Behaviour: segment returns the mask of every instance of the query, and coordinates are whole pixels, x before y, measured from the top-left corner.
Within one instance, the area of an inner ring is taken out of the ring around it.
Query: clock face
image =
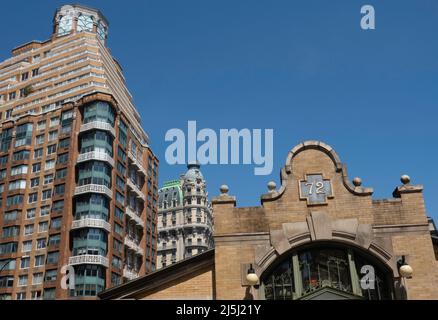
[[[63,16],[60,21],[59,24],[58,31],[58,35],[64,35],[70,32],[72,28],[72,18],[69,16]]]
[[[93,29],[93,21],[91,17],[86,15],[82,15],[80,16],[79,16],[77,24],[77,30],[78,32],[85,31],[92,31]]]

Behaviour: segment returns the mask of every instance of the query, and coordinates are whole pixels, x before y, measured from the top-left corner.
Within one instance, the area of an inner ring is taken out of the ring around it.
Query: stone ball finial
[[[410,183],[410,177],[407,175],[405,174],[401,176],[401,179],[400,179],[403,184],[405,184],[405,185]]]
[[[357,177],[356,176],[353,180],[353,182],[354,186],[358,187],[362,185],[362,181],[361,178]]]
[[[221,194],[227,194],[229,190],[229,187],[226,185],[221,185],[220,190]]]
[[[273,181],[269,181],[267,185],[267,187],[269,191],[270,192],[274,192],[276,188],[276,183]]]

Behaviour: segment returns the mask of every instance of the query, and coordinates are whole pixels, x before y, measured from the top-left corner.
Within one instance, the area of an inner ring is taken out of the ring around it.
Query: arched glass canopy
[[[261,278],[261,295],[268,300],[324,299],[353,299],[384,300],[393,299],[393,286],[391,282],[390,271],[378,260],[354,248],[344,246],[322,245],[324,246],[302,248],[288,254],[264,273]]]

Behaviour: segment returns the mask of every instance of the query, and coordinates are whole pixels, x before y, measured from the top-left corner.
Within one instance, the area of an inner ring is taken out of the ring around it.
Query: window
[[[123,179],[122,179],[118,176],[116,176],[116,184],[121,190],[125,190],[125,183]]]
[[[51,228],[56,229],[60,229],[61,227],[62,218],[60,217],[58,218],[52,219],[51,222]]]
[[[34,150],[34,159],[38,159],[42,157],[43,155],[43,149],[41,148]]]
[[[3,227],[3,231],[2,236],[3,238],[14,237],[19,235],[19,230],[20,230],[19,226],[11,226],[7,227]]]
[[[77,26],[77,30],[78,32],[85,31],[91,32],[93,29],[93,20],[90,16],[86,15],[81,15],[78,17]]]
[[[31,299],[34,300],[41,300],[41,291],[32,291],[31,294]]]
[[[52,117],[50,120],[50,127],[57,126],[59,125],[59,119],[60,121],[59,117]]]
[[[46,239],[44,238],[40,238],[42,239],[37,239],[37,250],[43,249],[46,248]]]
[[[38,233],[46,232],[48,229],[49,224],[48,223],[47,221],[43,221],[45,222],[40,222],[38,226]]]
[[[43,299],[46,300],[54,300],[55,298],[56,289],[54,288],[46,288],[45,290],[44,288],[44,292]]]
[[[57,159],[57,163],[60,164],[66,164],[69,160],[69,154],[67,153],[62,153],[64,154],[60,154]]]
[[[32,141],[32,137],[33,125],[32,123],[28,123],[17,126],[16,133],[15,147],[18,147],[26,145],[31,145]]]
[[[26,187],[26,180],[14,180],[16,181],[12,181],[9,183],[8,190],[11,191],[22,189],[25,189]]]
[[[8,243],[4,243],[0,244],[0,254],[14,253],[17,252],[17,242],[10,242]]]
[[[58,131],[50,131],[48,137],[48,141],[53,141],[57,139],[58,135]]]
[[[24,232],[25,237],[26,235],[30,235],[33,234],[34,229],[34,225],[32,224],[27,224],[29,225],[25,225]]]
[[[46,190],[42,191],[42,200],[44,201],[51,198],[52,196],[52,190],[50,189],[48,190]]]
[[[28,240],[30,241],[23,241],[22,246],[22,252],[28,252],[32,250],[32,240]]]
[[[119,224],[115,223],[114,224],[114,232],[115,232],[120,235],[123,235],[123,229]]]
[[[32,285],[37,285],[42,284],[43,280],[43,273],[35,273],[33,274]]]
[[[56,201],[54,202],[52,207],[52,211],[57,212],[63,211],[64,209],[64,200],[59,200],[61,201]]]
[[[6,176],[7,170],[5,169],[1,170],[0,171],[0,179],[2,179],[6,178]],[[12,177],[12,172],[11,175]]]
[[[43,266],[45,261],[44,261],[45,259],[45,255],[39,255],[35,256],[35,261],[34,266],[36,267]]]
[[[32,70],[32,77],[34,77],[38,75],[39,74],[39,70],[40,69],[36,68]]]
[[[46,127],[46,120],[40,120],[42,121],[38,121],[37,126],[37,130],[44,130]]]
[[[49,238],[48,245],[51,246],[56,246],[60,244],[61,238],[60,234],[55,234],[57,235],[51,235]]]
[[[19,165],[21,166],[16,166],[11,168],[11,176],[19,175],[20,174],[27,174],[28,170],[28,166],[26,165]]]
[[[63,184],[55,186],[54,193],[56,195],[64,195],[65,189],[65,184]]]
[[[16,295],[16,300],[26,300],[26,292],[18,292]]]
[[[23,202],[23,195],[13,195],[15,196],[11,196],[7,197],[7,204],[6,202],[7,207],[13,206],[16,205],[21,205]]]
[[[115,239],[113,239],[113,249],[118,252],[123,252],[123,246],[122,242],[119,241]]]
[[[52,252],[48,253],[47,258],[47,264],[57,264],[58,262],[59,257],[59,253],[57,250],[56,252]]]
[[[47,147],[47,155],[50,155],[56,153],[56,144],[52,145],[51,145]]]
[[[38,193],[33,193],[29,194],[28,198],[28,202],[29,204],[37,202],[38,197]]]
[[[122,269],[122,263],[121,259],[115,256],[113,256],[112,259],[112,266],[119,269]]]
[[[44,205],[46,206],[42,206],[40,210],[40,215],[41,217],[49,215],[50,211],[50,206],[48,205]]]
[[[5,277],[0,277],[0,288],[8,288],[13,287],[14,277],[12,276],[3,276]]]
[[[54,175],[52,174],[47,174],[49,175],[45,175],[44,178],[44,185],[46,185],[52,183],[54,179]]]
[[[59,141],[59,148],[68,148],[70,144],[70,138],[66,138]]]
[[[39,177],[31,179],[31,188],[37,187],[39,186],[40,178]]]
[[[57,277],[57,270],[55,269],[51,270],[46,270],[45,275],[45,281],[47,282],[52,281],[56,281]]]
[[[117,162],[117,170],[124,176],[126,173],[126,169],[124,165],[120,162]]]
[[[0,270],[5,270],[9,271],[11,270],[15,270],[16,266],[16,260],[4,259],[5,260],[0,260]]]
[[[45,163],[45,170],[50,170],[54,168],[55,166],[55,160],[47,160]]]
[[[124,163],[126,160],[126,154],[120,146],[118,148],[118,156]]]
[[[5,166],[8,162],[8,155],[7,155],[0,157],[0,166]],[[15,158],[14,161],[16,161]]]
[[[36,163],[32,165],[32,172],[35,173],[40,172],[41,170],[41,163]]]
[[[18,219],[19,215],[19,214],[18,210],[12,210],[14,211],[9,211],[4,213],[4,222],[7,222],[12,221]]]
[[[44,134],[40,135],[37,135],[35,139],[35,141],[36,145],[43,144],[45,139]]]
[[[65,169],[60,169],[56,171],[56,179],[64,179],[66,177],[67,173],[67,169],[63,168]]]
[[[286,257],[270,272],[263,277],[262,282],[265,299],[272,300],[287,300],[298,299],[311,293],[327,287],[342,291],[346,294],[350,294],[372,300],[391,299],[391,287],[385,274],[375,263],[366,262],[361,253],[350,248],[336,247],[318,247],[293,252]],[[359,283],[353,287],[353,281],[359,282],[361,277],[360,270],[363,264],[369,264],[375,266],[376,288],[372,290],[361,290]],[[359,273],[354,276],[353,272]]]
[[[115,207],[115,215],[119,220],[123,221],[124,213],[122,210],[117,207]]]
[[[19,281],[18,286],[27,286],[28,282],[28,276],[26,275],[23,275],[19,276]]]
[[[111,283],[114,285],[118,285],[122,283],[122,281],[120,280],[122,280],[121,276],[116,273],[112,272],[111,275]]]
[[[15,91],[10,93],[9,94],[9,100],[14,100],[16,97],[16,93]],[[12,110],[7,110],[10,111],[9,115],[7,111],[6,115],[6,119],[8,119],[10,116],[11,118]]]
[[[116,192],[116,201],[123,205],[124,205],[125,201],[125,197],[121,194],[122,193]]]
[[[29,76],[29,72],[26,72],[21,75],[21,80],[23,81],[27,80]]]
[[[30,209],[28,209],[26,213],[26,219],[31,219],[35,218],[36,213],[36,209],[34,208]]]
[[[22,269],[26,269],[30,267],[30,257],[22,257],[21,259],[21,263],[20,268]]]

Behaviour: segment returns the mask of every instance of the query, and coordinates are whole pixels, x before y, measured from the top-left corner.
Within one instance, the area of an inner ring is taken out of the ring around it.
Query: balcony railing
[[[98,219],[87,218],[79,220],[74,220],[72,223],[72,229],[87,228],[97,228],[104,229],[109,232],[111,232],[111,225],[106,221],[102,219]]]
[[[100,265],[104,266],[104,267],[108,268],[109,264],[109,262],[107,258],[103,256],[97,255],[80,255],[78,256],[73,256],[69,258],[69,265],[93,264]]]
[[[126,207],[126,214],[130,219],[134,220],[136,224],[143,228],[144,228],[144,222],[141,218],[141,217],[136,214],[133,210],[128,207]]]
[[[138,198],[143,199],[141,200],[146,201],[146,195],[142,193],[140,189],[135,185],[129,177],[128,176],[127,183],[128,187],[129,187],[136,193]]]
[[[138,170],[137,171],[141,173],[145,176],[147,176],[147,173],[143,166],[140,163],[140,162],[132,152],[132,151],[129,150],[128,154],[128,158],[131,160],[133,165],[137,167]]]
[[[89,185],[77,186],[75,189],[75,195],[79,195],[89,193],[97,193],[104,194],[110,198],[111,200],[112,198],[112,190],[107,187],[103,185],[91,184],[87,184]]]
[[[113,167],[114,167],[115,162],[113,158],[108,154],[104,152],[93,151],[81,154],[78,155],[77,162],[78,163],[84,162],[92,160],[104,161],[108,163]]]
[[[123,270],[123,276],[129,280],[132,280],[138,278],[139,276],[138,272],[125,266]]]
[[[124,243],[127,247],[135,252],[135,253],[143,256],[144,254],[144,250],[136,243],[129,237],[125,237],[124,239]]]
[[[80,132],[83,132],[91,130],[96,129],[104,130],[110,132],[114,137],[116,136],[114,126],[109,123],[102,121],[94,121],[84,124],[81,125]]]

